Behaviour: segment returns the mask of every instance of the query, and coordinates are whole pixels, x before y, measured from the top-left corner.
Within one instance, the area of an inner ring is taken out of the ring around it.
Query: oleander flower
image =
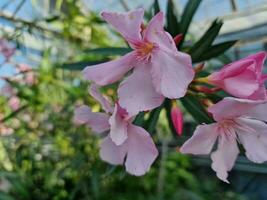
[[[260,52],[237,61],[229,64],[223,67],[220,71],[212,73],[208,78],[208,82],[213,84],[223,89],[230,94],[236,97],[240,98],[256,100],[263,99],[267,99],[266,90],[264,84],[265,80],[267,79],[267,75],[262,74],[264,62],[266,58],[266,52]]]
[[[107,162],[114,165],[125,165],[127,172],[134,175],[139,176],[143,175],[149,171],[150,167],[158,155],[158,151],[152,139],[147,131],[141,127],[132,124],[133,117],[129,116],[125,109],[120,107],[119,103],[115,104],[114,109],[110,104],[109,100],[100,94],[96,85],[92,85],[90,89],[90,93],[102,106],[106,113],[98,113],[92,112],[88,106],[82,106],[76,109],[74,119],[76,123],[85,124],[92,128],[96,133],[108,132],[107,136],[102,140],[100,151],[100,157]]]
[[[191,138],[184,143],[180,150],[183,153],[188,154],[201,155],[210,154],[216,141],[218,140],[217,150],[211,153],[212,164],[212,168],[216,173],[218,178],[228,183],[229,183],[227,179],[228,173],[232,168],[239,153],[238,143],[242,144],[245,150],[246,157],[253,162],[260,163],[267,161],[267,112],[266,114],[267,106],[267,102],[232,98],[233,97],[228,97],[209,108],[209,112],[212,113],[215,123],[209,124],[199,125]]]
[[[170,34],[164,31],[164,16],[161,11],[151,19],[146,28],[141,29],[144,12],[142,8],[137,10],[125,13],[103,12],[102,17],[118,31],[125,39],[129,44],[133,51],[123,56],[119,59],[105,63],[86,67],[83,72],[85,79],[92,81],[98,85],[103,86],[113,83],[121,79],[129,71],[133,68],[133,73],[121,83],[118,90],[119,102],[120,106],[126,109],[129,115],[133,116],[142,111],[150,110],[161,105],[165,97],[172,99],[183,97],[189,84],[194,79],[194,71],[192,67],[191,57],[187,54],[178,51],[174,42]]]

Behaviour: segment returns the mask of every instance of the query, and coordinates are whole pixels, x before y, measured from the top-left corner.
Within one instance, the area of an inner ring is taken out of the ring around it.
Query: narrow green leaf
[[[210,59],[211,58],[217,57],[222,54],[230,48],[236,43],[236,40],[234,41],[223,42],[212,46],[207,50],[209,51],[204,52],[203,55],[201,55],[199,59],[195,60],[195,62],[199,62]]]
[[[184,39],[185,37],[187,32],[193,18],[199,6],[202,1],[203,0],[189,0],[185,7],[181,17],[180,28],[181,33],[184,35]],[[182,41],[181,40],[180,47],[182,43]]]
[[[61,68],[69,70],[82,70],[86,67],[92,65],[98,64],[109,61],[106,58],[105,60],[97,61],[84,61],[72,63],[65,63],[59,66]]]
[[[149,117],[145,124],[145,127],[144,127],[148,132],[152,134],[153,133],[155,132],[156,127],[159,117],[161,111],[163,107],[162,104],[161,106],[157,108],[152,111],[151,112]]]
[[[168,0],[167,11],[167,30],[173,37],[177,35],[179,33],[180,33],[179,27],[180,27],[178,20],[173,2],[173,0]]]
[[[190,113],[195,120],[196,122],[201,123],[210,123],[214,121],[209,117],[207,113],[200,102],[194,97],[190,95],[188,95],[180,99],[182,103],[182,104],[186,110]]]
[[[134,122],[132,123],[139,126],[143,126],[143,125],[145,121],[144,120],[145,112],[140,112],[135,118]]]
[[[108,56],[123,55],[130,52],[131,51],[133,51],[129,48],[113,47],[105,47],[107,48],[102,48],[90,49],[83,51],[86,53],[91,54],[95,54],[104,56]]]
[[[214,20],[210,27],[199,40],[200,41],[196,42],[190,50],[189,53],[191,55],[193,62],[196,62],[204,52],[208,51],[215,39],[218,35],[223,23],[222,21]]]
[[[160,10],[159,4],[158,0],[154,0],[154,5],[153,3],[154,11],[154,15],[158,13]]]

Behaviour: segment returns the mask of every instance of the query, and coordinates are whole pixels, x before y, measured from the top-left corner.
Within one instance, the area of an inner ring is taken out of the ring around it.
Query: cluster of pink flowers
[[[149,111],[161,105],[165,98],[172,99],[178,99],[186,95],[189,85],[194,79],[195,74],[190,55],[178,51],[174,39],[164,29],[164,14],[160,12],[152,18],[146,27],[142,24],[144,12],[143,8],[134,11],[123,13],[103,12],[102,17],[118,31],[126,40],[133,51],[118,59],[106,63],[86,67],[83,72],[84,78],[92,82],[89,93],[101,104],[105,113],[93,113],[90,108],[84,105],[75,110],[75,122],[88,125],[95,133],[102,133],[106,135],[101,144],[100,156],[104,160],[115,165],[125,165],[127,172],[134,175],[142,175],[146,173],[158,155],[157,149],[152,139],[146,130],[132,123],[136,115],[142,111]],[[194,83],[205,82],[217,88],[208,90],[212,92],[222,89],[234,97],[227,97],[208,108],[216,123],[199,125],[193,135],[181,148],[181,153],[198,154],[210,154],[214,145],[218,139],[218,149],[211,154],[212,168],[220,179],[227,182],[228,173],[232,168],[239,152],[238,143],[242,144],[246,151],[246,155],[251,161],[259,163],[267,160],[267,100],[264,82],[267,78],[262,72],[266,53],[261,52],[225,66],[220,71],[212,73],[209,77],[195,79]],[[99,92],[99,86],[105,86],[121,80],[128,71],[132,72],[119,84],[118,93],[118,101],[112,106],[110,100]],[[183,116],[179,108],[175,107],[171,113],[171,117],[178,134],[182,133]]]

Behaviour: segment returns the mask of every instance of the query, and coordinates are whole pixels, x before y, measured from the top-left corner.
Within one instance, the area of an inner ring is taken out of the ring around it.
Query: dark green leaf
[[[178,18],[176,14],[175,9],[173,2],[173,0],[169,0],[168,2],[167,9],[167,30],[172,36],[176,36],[179,32],[180,34],[179,25],[180,27],[178,20]]]
[[[158,0],[154,0],[154,5],[153,3],[154,11],[154,15],[158,13],[160,10],[160,9],[159,5]]]
[[[164,106],[161,106],[155,109],[151,112],[149,117],[145,124],[145,129],[150,133],[154,133],[156,128],[157,123],[159,118],[160,113],[163,107]]]
[[[82,70],[86,67],[92,65],[98,64],[108,61],[106,58],[105,60],[97,61],[84,61],[72,63],[66,63],[59,66],[61,68],[69,70]]]
[[[189,0],[186,5],[183,12],[181,17],[180,28],[181,33],[184,35],[184,39],[185,37],[187,32],[193,18],[202,0]],[[180,47],[182,43],[182,41],[181,40]]]
[[[89,49],[84,51],[84,52],[90,54],[95,54],[104,56],[108,56],[123,55],[130,52],[131,51],[133,51],[129,48],[125,48],[117,47],[112,48],[114,47],[108,47],[106,48]]]
[[[145,112],[140,112],[136,117],[133,123],[134,124],[139,126],[143,126],[144,122],[144,120]]]
[[[233,46],[236,42],[236,39],[235,41],[231,41],[220,43],[212,46],[207,50],[209,51],[204,52],[200,57],[199,59],[194,60],[195,62],[199,62],[210,59],[211,58],[212,58],[216,57],[220,55],[226,51]]]
[[[201,103],[194,97],[190,95],[188,95],[180,99],[184,107],[192,116],[195,120],[196,122],[201,123],[210,123],[214,121],[208,116],[208,115]]]
[[[214,20],[210,27],[204,34],[200,39],[198,42],[197,41],[190,50],[189,53],[191,55],[193,62],[196,62],[204,52],[208,51],[215,39],[218,35],[221,28],[223,24],[222,21]]]

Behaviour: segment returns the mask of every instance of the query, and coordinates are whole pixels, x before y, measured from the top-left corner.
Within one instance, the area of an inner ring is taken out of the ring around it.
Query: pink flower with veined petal
[[[118,31],[125,39],[134,50],[119,59],[98,65],[88,67],[83,71],[85,79],[92,81],[101,86],[107,85],[115,82],[119,80],[129,71],[134,68],[133,73],[122,82],[118,90],[119,100],[119,104],[126,109],[130,116],[136,115],[140,111],[150,110],[161,105],[165,97],[172,99],[183,97],[189,84],[193,79],[194,75],[194,71],[192,67],[191,59],[189,55],[178,51],[172,38],[168,33],[164,31],[164,16],[161,11],[151,20],[145,29],[141,30],[141,25],[143,20],[144,10],[140,9],[131,12],[123,13],[103,12],[102,17]]]
[[[212,164],[212,168],[216,173],[219,179],[229,183],[227,179],[228,173],[232,168],[239,153],[238,142],[243,145],[244,149],[245,149],[247,158],[253,162],[260,163],[267,161],[267,111],[267,103],[262,101],[256,101],[232,98],[233,97],[228,97],[209,108],[209,112],[211,112],[216,123],[205,125],[199,125],[191,138],[184,143],[180,150],[182,153],[200,155],[210,154],[211,151],[217,139],[218,141],[218,149],[211,154]]]
[[[208,81],[213,84],[224,89],[225,91],[234,96],[240,98],[256,100],[263,99],[267,99],[266,91],[264,83],[267,78],[267,76],[262,74],[263,66],[266,56],[266,52],[260,52],[242,59],[227,65],[223,67],[220,71],[212,73],[208,78]]]
[[[90,94],[98,101],[99,101],[106,113],[93,113],[90,108],[86,106],[82,106],[76,109],[75,112],[74,121],[82,124],[82,123],[86,124],[93,129],[94,132],[100,133],[105,131],[109,131],[109,134],[102,140],[100,151],[100,155],[103,160],[114,165],[125,165],[127,172],[134,175],[139,176],[143,175],[149,171],[150,167],[158,155],[157,149],[150,135],[141,127],[132,124],[132,117],[129,116],[125,109],[121,108],[117,102],[114,108],[112,108],[108,100],[100,94],[96,85],[91,85]]]

